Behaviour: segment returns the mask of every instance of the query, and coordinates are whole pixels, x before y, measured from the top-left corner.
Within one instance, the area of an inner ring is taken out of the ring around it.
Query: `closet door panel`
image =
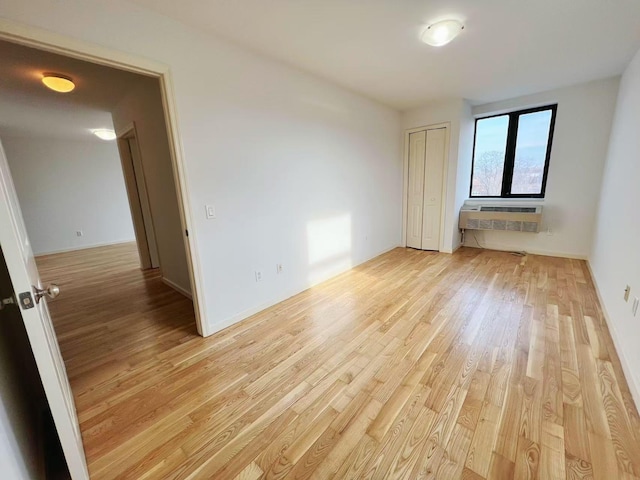
[[[407,247],[422,249],[423,224],[424,212],[424,188],[426,147],[427,131],[423,131],[410,134],[409,139],[408,191],[407,216]]]
[[[440,246],[440,238],[443,185],[444,165],[446,142],[446,128],[427,130],[426,135],[426,148],[424,178],[423,212],[422,225],[421,248],[425,250],[439,250]]]

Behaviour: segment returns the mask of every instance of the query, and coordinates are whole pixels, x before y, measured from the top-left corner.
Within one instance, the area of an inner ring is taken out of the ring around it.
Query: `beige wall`
[[[159,83],[156,79],[149,79],[137,88],[127,93],[112,113],[116,132],[122,132],[135,122],[149,198],[160,262],[163,277],[190,293],[190,282],[177,197],[174,180]]]

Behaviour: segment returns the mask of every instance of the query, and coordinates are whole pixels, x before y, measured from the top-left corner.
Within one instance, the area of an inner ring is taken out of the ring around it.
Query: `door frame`
[[[198,246],[193,230],[193,222],[189,191],[184,160],[184,155],[177,122],[177,112],[171,71],[168,65],[149,59],[69,37],[38,28],[0,18],[0,39],[10,42],[102,65],[148,76],[159,79],[174,180],[178,199],[178,204],[182,228],[185,233],[183,237],[190,279],[197,331],[203,338],[214,333],[207,322],[206,307],[204,300],[204,285]]]
[[[442,197],[440,227],[439,252],[444,250],[444,242],[445,226],[446,206],[449,162],[451,122],[445,122],[408,129],[404,131],[403,174],[403,190],[402,213],[402,232],[401,247],[407,247],[407,226],[408,204],[409,148],[409,138],[410,134],[426,130],[445,129],[445,148],[442,191]]]
[[[161,267],[155,233],[153,214],[148,196],[148,192],[144,170],[135,122],[133,122],[121,131],[116,131],[118,149],[132,218],[141,265],[143,270]],[[140,164],[140,172],[136,171],[135,161],[130,140],[131,138],[135,138],[135,147]],[[140,182],[145,190],[141,191]],[[146,209],[149,214],[144,214]]]

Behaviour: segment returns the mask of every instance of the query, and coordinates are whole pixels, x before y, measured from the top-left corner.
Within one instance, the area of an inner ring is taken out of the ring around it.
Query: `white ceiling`
[[[640,1],[636,0],[180,0],[131,0],[136,3],[215,34],[325,78],[399,109],[414,107],[442,98],[464,97],[478,104],[620,74],[640,45]],[[425,25],[444,18],[458,18],[467,26],[461,36],[446,47],[436,48],[421,44],[419,35]]]
[[[124,95],[139,82],[151,80],[143,76],[6,42],[0,40],[0,136],[31,136],[99,141],[89,130],[99,128],[113,128],[110,112]],[[46,88],[41,82],[42,72],[54,72],[69,75],[74,81],[77,89],[67,94],[56,93]]]

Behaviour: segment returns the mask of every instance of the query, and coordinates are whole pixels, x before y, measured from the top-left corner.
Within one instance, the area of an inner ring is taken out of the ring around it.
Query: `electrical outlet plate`
[[[83,232],[82,230],[78,230],[77,232],[76,230],[76,235],[77,237],[81,237],[83,236]]]
[[[632,288],[628,285],[627,285],[624,291],[624,301],[626,302],[628,301],[631,289]]]
[[[262,281],[262,272],[260,271],[255,271],[255,278],[256,282],[258,282]]]
[[[284,271],[283,265],[281,264],[277,264],[276,266],[276,270],[277,274],[282,274]]]

